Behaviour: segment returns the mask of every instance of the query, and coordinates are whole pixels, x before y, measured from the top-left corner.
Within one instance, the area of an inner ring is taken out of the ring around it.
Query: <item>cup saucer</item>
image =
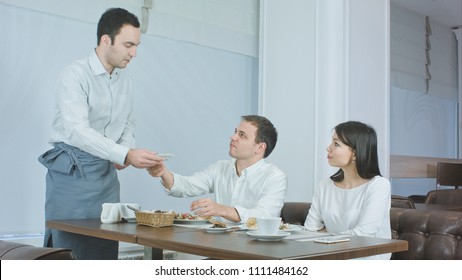
[[[286,237],[292,234],[290,232],[280,231],[279,231],[275,234],[261,234],[260,231],[249,231],[245,233],[249,236],[261,241],[276,241],[281,240]]]
[[[212,226],[204,228],[205,231],[209,233],[223,233],[228,231],[232,229],[232,227],[219,228],[215,228]]]

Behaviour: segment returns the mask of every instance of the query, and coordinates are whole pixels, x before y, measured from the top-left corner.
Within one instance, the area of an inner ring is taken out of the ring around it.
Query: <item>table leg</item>
[[[163,249],[153,248],[144,246],[144,260],[163,260]]]

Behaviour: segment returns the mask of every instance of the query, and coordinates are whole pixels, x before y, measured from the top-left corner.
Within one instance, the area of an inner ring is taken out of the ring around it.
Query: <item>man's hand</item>
[[[146,169],[151,176],[156,177],[161,177],[167,169],[166,168],[165,164],[163,162],[156,164]]]
[[[114,164],[115,168],[118,170],[122,170],[129,166],[130,165],[125,164],[125,165]]]
[[[240,220],[239,215],[234,207],[232,207],[216,203],[216,202],[209,198],[206,198],[193,201],[190,208],[194,213],[195,215],[202,216],[218,216],[234,222],[239,222]]]
[[[174,177],[172,173],[168,170],[164,163],[165,162],[160,162],[146,169],[151,176],[156,177],[161,177],[164,187],[170,190],[174,183]]]
[[[148,168],[155,165],[163,162],[162,158],[156,156],[156,153],[145,149],[130,149],[128,153],[126,158],[125,165],[131,165],[137,168]]]

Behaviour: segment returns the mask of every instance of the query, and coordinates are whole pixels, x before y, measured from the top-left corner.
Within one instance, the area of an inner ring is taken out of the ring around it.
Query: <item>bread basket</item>
[[[135,213],[137,224],[149,226],[154,227],[161,227],[172,226],[174,219],[176,215],[175,212],[155,211],[156,212],[140,211],[135,212]]]

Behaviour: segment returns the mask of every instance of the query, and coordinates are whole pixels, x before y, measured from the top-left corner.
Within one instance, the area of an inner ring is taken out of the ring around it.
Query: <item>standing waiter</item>
[[[52,127],[52,134],[50,142],[55,147],[39,157],[39,161],[47,168],[46,185],[45,220],[96,218],[100,216],[102,204],[120,202],[120,184],[118,180],[116,169],[121,170],[130,165],[139,168],[146,168],[162,161],[154,152],[143,149],[135,149],[134,129],[135,122],[132,110],[133,105],[131,76],[126,67],[136,54],[141,35],[139,22],[136,16],[122,8],[113,8],[106,11],[99,20],[97,32],[97,47],[84,59],[75,61],[64,69],[58,79],[56,87],[56,111]],[[46,228],[44,246],[71,248],[78,259],[118,259],[118,242],[64,232]]]

